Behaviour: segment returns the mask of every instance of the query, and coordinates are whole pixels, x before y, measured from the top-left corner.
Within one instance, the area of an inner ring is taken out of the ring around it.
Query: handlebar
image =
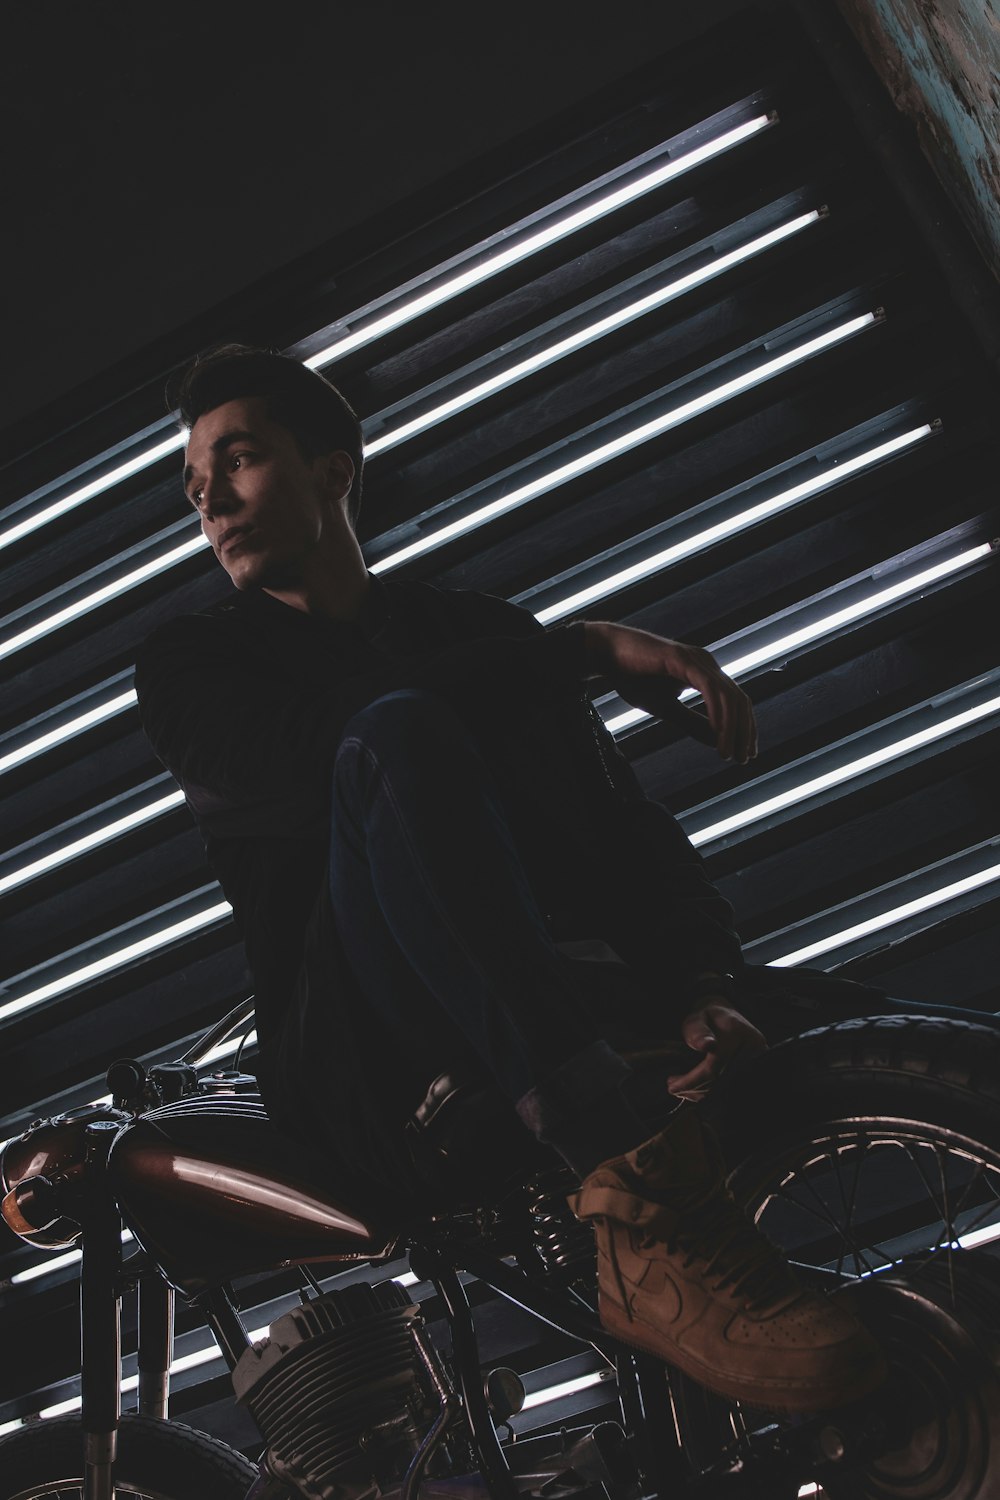
[[[200,1064],[211,1050],[223,1042],[236,1030],[252,1018],[255,1010],[254,995],[249,995],[239,1002],[223,1018],[188,1049],[177,1061],[196,1067]]]

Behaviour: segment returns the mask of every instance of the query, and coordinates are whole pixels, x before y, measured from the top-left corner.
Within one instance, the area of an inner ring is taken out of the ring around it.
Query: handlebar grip
[[[116,1060],[109,1066],[106,1077],[106,1082],[114,1100],[123,1100],[128,1104],[140,1100],[147,1076],[144,1066],[135,1059],[122,1058]]]

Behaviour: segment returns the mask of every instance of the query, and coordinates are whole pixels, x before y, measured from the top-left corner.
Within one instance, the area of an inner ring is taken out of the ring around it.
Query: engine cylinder
[[[422,1325],[419,1308],[395,1282],[371,1286],[360,1284],[317,1298],[274,1321],[267,1337],[243,1354],[232,1375],[237,1398],[249,1408],[268,1446],[268,1464],[276,1476],[295,1485],[310,1500],[371,1500],[397,1488],[438,1408],[422,1378],[422,1368],[411,1330]]]

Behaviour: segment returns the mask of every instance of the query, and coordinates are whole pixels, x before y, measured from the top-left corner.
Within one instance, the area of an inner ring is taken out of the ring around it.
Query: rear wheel
[[[115,1477],[116,1494],[143,1500],[243,1500],[258,1475],[257,1467],[233,1448],[181,1424],[127,1415],[120,1424]],[[83,1494],[82,1463],[83,1439],[79,1420],[51,1419],[24,1427],[0,1442],[0,1500],[80,1500]]]
[[[735,1194],[792,1260],[858,1281],[859,1313],[868,1305],[898,1373],[920,1366],[938,1409],[899,1440],[891,1453],[824,1482],[829,1495],[876,1500],[991,1500],[1000,1495],[1000,1425],[982,1414],[1000,1414],[998,1351],[975,1305],[1000,1309],[1000,1286],[991,1257],[1000,1249],[1000,1031],[960,1021],[895,1016],[854,1020],[819,1029],[778,1046],[727,1090],[719,1121]],[[686,1452],[698,1469],[717,1461],[721,1445],[738,1454],[749,1431],[759,1430],[775,1417],[723,1402],[681,1378],[676,1381],[678,1412]],[[975,1375],[975,1392],[942,1377],[964,1343]],[[892,1309],[920,1303],[925,1333]]]

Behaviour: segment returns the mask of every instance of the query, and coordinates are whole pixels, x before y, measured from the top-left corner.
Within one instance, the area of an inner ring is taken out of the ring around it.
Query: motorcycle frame
[[[518,1500],[518,1493],[484,1394],[478,1344],[471,1308],[458,1274],[462,1269],[545,1324],[597,1350],[616,1370],[624,1429],[635,1437],[643,1474],[660,1494],[681,1493],[692,1476],[681,1445],[669,1365],[610,1338],[594,1313],[569,1289],[552,1289],[448,1233],[446,1218],[433,1225],[427,1238],[412,1235],[407,1243],[413,1274],[435,1286],[451,1330],[456,1370],[473,1449],[491,1500]],[[81,1397],[85,1474],[84,1500],[114,1500],[114,1466],[121,1400],[121,1303],[123,1290],[137,1288],[139,1299],[139,1414],[168,1421],[169,1377],[173,1340],[174,1292],[160,1272],[141,1254],[123,1267],[121,1244],[122,1219],[105,1173],[108,1150],[119,1124],[100,1120],[87,1127],[88,1208],[82,1228],[83,1259],[80,1296],[82,1369]],[[251,1343],[227,1284],[220,1284],[194,1297],[231,1371]],[[211,1049],[250,1021],[254,1010],[252,995],[243,1000],[190,1048],[175,1066],[197,1068]],[[809,1423],[770,1449],[769,1477],[791,1477],[809,1447]],[[950,1008],[951,1015],[997,1025],[993,1015]],[[892,1001],[882,1008],[906,1014],[911,1008]],[[932,1007],[920,1005],[912,1010],[933,1014]]]
[[[104,1168],[111,1137],[90,1127],[87,1132],[88,1148],[84,1169],[87,1189],[82,1224],[82,1261],[80,1287],[81,1366],[81,1421],[83,1438],[84,1500],[114,1500],[114,1471],[121,1406],[121,1312],[123,1284],[120,1213],[108,1189]]]
[[[620,1404],[626,1429],[637,1436],[643,1471],[661,1494],[682,1483],[687,1470],[675,1424],[668,1366],[611,1340],[595,1316],[568,1291],[553,1291],[488,1254],[463,1249],[459,1256],[439,1220],[436,1242],[410,1244],[410,1263],[417,1277],[433,1285],[444,1309],[451,1334],[455,1369],[475,1459],[491,1500],[520,1500],[485,1394],[478,1341],[471,1307],[458,1273],[461,1268],[534,1317],[599,1352],[616,1369]],[[121,1407],[121,1312],[124,1293],[138,1293],[139,1414],[167,1421],[175,1303],[174,1291],[140,1251],[136,1264],[123,1262],[121,1242],[122,1219],[103,1172],[113,1129],[104,1129],[87,1163],[89,1209],[82,1227],[82,1267],[80,1287],[81,1356],[81,1416],[84,1468],[84,1500],[114,1500],[114,1472]],[[231,1372],[251,1342],[228,1286],[222,1283],[194,1297]]]

